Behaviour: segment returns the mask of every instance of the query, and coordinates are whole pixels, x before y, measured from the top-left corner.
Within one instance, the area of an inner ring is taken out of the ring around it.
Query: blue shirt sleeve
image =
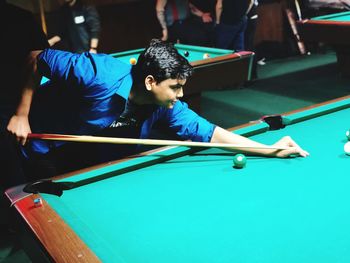
[[[216,126],[205,119],[190,109],[186,103],[178,101],[172,109],[166,109],[165,118],[169,125],[169,128],[175,132],[181,139],[202,142],[210,142],[215,128]]]
[[[49,49],[45,49],[38,57],[38,69],[41,74],[55,82],[64,83],[65,85],[74,89],[79,89],[83,97],[87,99],[104,99],[116,94],[120,95],[126,99],[130,91],[132,81],[130,73],[131,69],[131,66],[112,57],[106,54],[94,54],[87,52],[80,54],[72,53],[64,51]],[[123,83],[128,89],[120,89]]]

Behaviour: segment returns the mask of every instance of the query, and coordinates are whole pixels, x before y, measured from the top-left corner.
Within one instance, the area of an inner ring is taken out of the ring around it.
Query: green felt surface
[[[184,56],[185,51],[186,51],[190,54],[186,57],[189,62],[197,61],[200,60],[204,60],[203,56],[206,52],[212,58],[233,53],[233,51],[231,50],[220,49],[214,48],[195,46],[180,44],[175,44],[175,46],[180,54]],[[139,54],[144,50],[142,49],[137,49],[135,50],[121,52],[113,54],[111,54],[112,56],[121,60],[125,62],[126,63],[130,63],[130,59],[134,57],[137,61]]]
[[[350,11],[346,12],[337,13],[328,15],[327,15],[315,17],[310,20],[326,20],[331,21],[346,22],[350,22]]]
[[[80,236],[103,262],[151,263],[164,262],[211,262],[267,262],[350,262],[350,190],[350,174],[347,170],[350,164],[350,157],[344,154],[343,146],[346,141],[345,131],[350,128],[349,118],[350,107],[289,125],[282,130],[268,131],[259,125],[254,126],[260,133],[253,135],[253,139],[269,144],[274,142],[284,135],[290,135],[312,154],[307,158],[278,159],[274,158],[248,157],[247,166],[243,169],[232,169],[233,154],[216,149],[212,149],[186,155],[117,176],[112,177],[64,192],[62,197],[43,195],[45,199]],[[244,130],[244,134],[253,134],[253,130]],[[107,171],[96,170],[95,173],[102,174]]]

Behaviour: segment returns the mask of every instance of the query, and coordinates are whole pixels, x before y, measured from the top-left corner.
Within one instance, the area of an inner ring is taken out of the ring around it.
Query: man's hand
[[[29,123],[28,117],[26,116],[20,116],[14,115],[10,120],[8,126],[7,125],[7,130],[12,134],[16,136],[16,140],[22,145],[26,145],[24,144],[26,143],[28,134],[31,133],[31,129]]]
[[[48,42],[50,46],[51,47],[62,40],[61,39],[58,35],[56,35],[53,37],[48,39]]]
[[[207,13],[203,13],[201,17],[203,22],[206,23],[211,23],[213,20],[210,13],[209,12]]]
[[[280,147],[288,147],[288,149],[284,150],[282,150],[274,151],[272,155],[280,158],[284,158],[293,156],[297,155],[298,156],[306,157],[310,154],[308,152],[304,150],[289,136],[285,136],[273,145],[273,146]]]
[[[161,40],[163,41],[167,41],[168,39],[168,30],[167,29],[163,29],[162,32],[162,36]]]

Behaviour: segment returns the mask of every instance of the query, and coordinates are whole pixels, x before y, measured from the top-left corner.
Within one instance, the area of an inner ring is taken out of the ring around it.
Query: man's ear
[[[145,79],[145,85],[147,90],[150,91],[152,90],[152,87],[156,82],[153,76],[152,75],[148,75]]]

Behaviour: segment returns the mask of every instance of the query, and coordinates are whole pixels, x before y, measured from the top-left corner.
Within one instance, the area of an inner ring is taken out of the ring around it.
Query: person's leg
[[[181,36],[181,24],[177,23],[179,22],[174,22],[174,24],[170,26],[168,26],[168,41],[173,43],[177,43],[180,40]]]
[[[184,33],[186,37],[188,44],[200,46],[210,46],[211,44],[210,36],[206,29],[206,23],[204,23],[200,20],[196,18],[190,18],[184,22]]]
[[[185,21],[182,21],[178,20],[180,21],[175,21],[172,26],[168,27],[168,31],[169,35],[168,41],[174,43],[191,44],[189,38],[190,40],[190,35],[188,32],[187,25],[186,27]]]
[[[245,33],[245,50],[252,51],[255,53],[253,60],[252,71],[252,79],[256,79],[258,77],[257,70],[257,63],[258,59],[257,52],[254,45],[254,41],[257,24],[257,15],[256,18],[249,18],[247,22],[247,27]]]
[[[219,24],[215,26],[215,45],[217,48],[226,49],[230,49],[231,44],[234,38],[234,29],[231,25]]]
[[[245,49],[244,39],[245,37],[245,32],[247,25],[247,18],[245,15],[241,20],[232,27],[233,29],[232,33],[234,34],[233,40],[230,47],[236,51],[241,51]]]
[[[10,204],[5,197],[5,191],[10,188],[14,186],[22,184],[26,182],[22,162],[22,156],[20,152],[19,146],[15,139],[12,135],[4,131],[0,133],[0,165],[1,169],[0,176],[0,189],[1,193],[0,198],[0,211],[1,215],[0,220],[0,231],[4,234],[8,233],[9,229],[13,230],[12,221],[10,210]]]
[[[208,38],[208,46],[210,47],[214,47],[215,45],[215,34],[214,27],[215,27],[214,23],[205,23],[204,25],[204,29]]]
[[[0,132],[0,165],[2,172],[1,171],[0,182],[1,186],[5,189],[10,187],[24,183],[26,180],[24,171],[23,166],[23,159],[22,155],[20,151],[20,147],[13,136],[7,132]]]

